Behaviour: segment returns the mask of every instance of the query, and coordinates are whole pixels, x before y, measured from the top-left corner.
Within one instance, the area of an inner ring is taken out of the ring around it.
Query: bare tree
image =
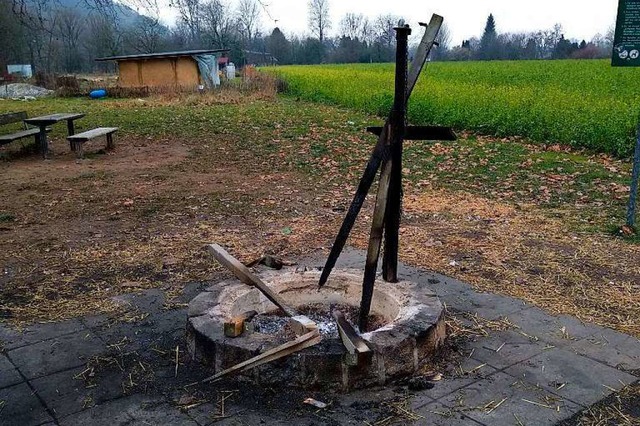
[[[253,40],[257,35],[259,31],[260,9],[256,0],[240,0],[237,11],[237,20],[240,33],[245,44],[248,48],[250,46]]]
[[[126,39],[129,46],[138,53],[152,53],[160,51],[162,49],[164,40],[167,33],[167,29],[159,20],[143,15],[137,19],[132,27],[128,30]]]
[[[201,0],[171,0],[170,5],[178,11],[180,20],[189,31],[189,34],[191,43],[196,44],[200,42],[201,30],[201,16],[200,12],[202,3]]]
[[[220,48],[226,47],[234,37],[235,21],[229,13],[228,8],[221,0],[212,0],[202,5],[202,32],[206,42]]]
[[[57,57],[56,33],[57,25],[57,16],[54,12],[59,3],[55,0],[12,0],[12,12],[17,19],[28,31],[28,45],[32,62],[37,70],[39,68],[50,73],[53,69],[54,63],[53,59]]]
[[[451,31],[447,23],[443,23],[438,33],[436,40],[438,43],[438,51],[442,53],[446,53],[450,49],[451,45],[452,38]]]
[[[395,38],[395,33],[394,28],[398,25],[402,18],[396,15],[386,14],[388,15],[381,15],[376,18],[374,24],[374,32],[376,40],[380,42],[383,46],[389,47],[393,46]]]
[[[85,44],[85,48],[97,57],[117,55],[121,53],[122,45],[122,40],[123,34],[119,31],[110,17],[104,15],[90,14],[88,21],[88,26],[92,30],[87,32],[87,36],[84,40]],[[106,62],[98,65],[103,71],[111,71],[115,68],[113,64]]]
[[[451,33],[446,23],[443,23],[440,29],[436,38],[436,42],[438,43],[437,48],[432,50],[431,55],[432,59],[437,60],[442,60],[446,58],[451,48]]]
[[[341,20],[339,24],[340,30],[341,35],[352,39],[361,38],[363,26],[365,25],[366,19],[363,14],[347,13]]]
[[[309,0],[309,23],[312,32],[322,43],[324,40],[327,32],[331,27],[331,23],[329,11],[329,0]]]
[[[80,51],[80,39],[85,29],[84,21],[76,10],[65,8],[61,8],[56,11],[57,17],[57,31],[64,47],[64,52],[65,62],[64,67],[66,71],[78,72],[82,66],[82,57]]]

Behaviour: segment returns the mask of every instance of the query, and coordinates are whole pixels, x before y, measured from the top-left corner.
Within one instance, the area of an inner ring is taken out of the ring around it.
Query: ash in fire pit
[[[372,351],[354,364],[338,334],[332,312],[339,309],[352,324],[359,318],[357,305],[361,292],[362,272],[353,270],[336,270],[323,288],[318,290],[319,271],[304,271],[267,271],[259,277],[277,294],[300,313],[315,321],[323,340],[316,345],[248,372],[243,376],[262,384],[276,384],[283,383],[305,387],[337,387],[345,390],[383,383],[393,378],[414,373],[434,352],[444,339],[443,308],[437,297],[429,288],[406,281],[392,284],[379,280],[376,284],[369,325],[371,332],[361,334]],[[289,319],[257,289],[234,279],[214,284],[190,302],[189,310],[188,333],[189,350],[194,358],[220,372],[296,338],[289,325]],[[227,320],[253,310],[259,313],[252,321],[254,331],[235,338],[225,337],[222,324]]]
[[[315,322],[319,331],[323,338],[331,338],[338,339],[339,335],[336,321],[333,316],[333,312],[338,311],[342,312],[350,323],[357,323],[358,319],[359,309],[354,306],[343,304],[331,304],[327,305],[316,303],[299,307],[298,312]],[[272,335],[279,339],[286,341],[295,338],[295,334],[289,324],[289,320],[285,313],[281,310],[276,310],[278,311],[261,314],[253,318],[252,323],[256,332]],[[383,317],[373,313],[370,317],[370,327],[375,330],[385,325],[385,321]]]

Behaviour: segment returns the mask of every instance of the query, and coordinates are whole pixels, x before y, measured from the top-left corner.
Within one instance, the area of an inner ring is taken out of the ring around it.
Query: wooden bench
[[[28,127],[26,123],[24,123],[24,130],[13,133],[12,134],[0,135],[0,145],[8,144],[16,140],[17,140],[33,136],[37,145],[38,143],[40,130],[36,127],[32,128]],[[3,114],[0,114],[0,125],[5,125],[24,121],[27,117],[27,113],[24,111],[19,112]],[[47,133],[51,129],[46,129]]]
[[[71,145],[72,150],[76,153],[77,158],[83,158],[83,143],[95,138],[103,136],[106,136],[107,142],[107,149],[114,149],[113,134],[119,129],[116,127],[101,127],[73,135],[67,137],[67,138]]]

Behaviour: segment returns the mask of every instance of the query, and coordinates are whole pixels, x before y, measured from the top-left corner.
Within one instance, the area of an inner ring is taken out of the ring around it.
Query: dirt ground
[[[115,151],[104,153],[102,140],[87,145],[88,159],[76,162],[63,137],[53,134],[53,158],[45,162],[35,154],[14,153],[0,165],[3,184],[0,188],[0,317],[15,324],[49,321],[116,309],[108,297],[154,286],[178,293],[186,283],[205,280],[219,268],[202,249],[207,242],[220,243],[245,262],[268,252],[290,258],[330,246],[352,196],[369,146],[363,142],[358,150],[359,162],[350,161],[347,150],[330,138],[320,156],[313,156],[317,135],[340,133],[329,117],[344,122],[347,111],[303,104],[306,123],[300,129],[272,123],[281,119],[271,106],[248,100],[247,108],[264,108],[264,123],[224,122],[238,131],[247,130],[241,139],[225,130],[196,135],[148,135],[146,131],[135,129],[117,136]],[[506,294],[522,298],[552,313],[566,313],[640,337],[640,245],[610,235],[605,229],[590,231],[569,225],[574,205],[551,209],[540,207],[534,193],[523,198],[493,197],[481,191],[461,190],[439,183],[438,178],[407,179],[401,235],[401,261],[463,280],[487,292]],[[369,197],[349,244],[366,247],[373,196]],[[286,148],[258,150],[254,147],[287,140]],[[298,167],[292,164],[291,157],[314,159]],[[595,156],[589,160],[601,166],[610,160]],[[365,140],[365,134],[348,139],[352,144]]]

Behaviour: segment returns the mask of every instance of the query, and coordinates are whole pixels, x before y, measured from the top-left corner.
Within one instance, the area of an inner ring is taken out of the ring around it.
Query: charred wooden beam
[[[372,222],[364,273],[362,295],[360,304],[359,319],[359,326],[361,331],[367,331],[368,320],[373,294],[378,262],[383,235],[384,225],[392,166],[392,161],[391,159],[383,164]]]
[[[406,126],[403,138],[406,140],[417,140],[440,141],[453,141],[457,140],[457,136],[451,127],[433,126]],[[376,126],[372,126],[365,128],[368,132],[378,136],[382,133],[384,127]]]
[[[412,31],[407,27],[396,28],[397,38],[394,106],[390,127],[392,135],[390,149],[392,162],[384,223],[385,233],[383,264],[383,278],[389,282],[397,282],[397,270],[402,191],[402,164],[403,142],[406,130],[406,112],[407,104],[406,91],[407,87],[408,43],[408,37]]]
[[[276,293],[272,290],[259,278],[254,274],[244,265],[220,246],[216,244],[211,244],[207,246],[207,250],[213,255],[216,260],[226,267],[239,279],[246,284],[255,286],[259,290],[273,303],[291,317],[298,315],[298,312],[293,308],[287,305],[285,301]]]

